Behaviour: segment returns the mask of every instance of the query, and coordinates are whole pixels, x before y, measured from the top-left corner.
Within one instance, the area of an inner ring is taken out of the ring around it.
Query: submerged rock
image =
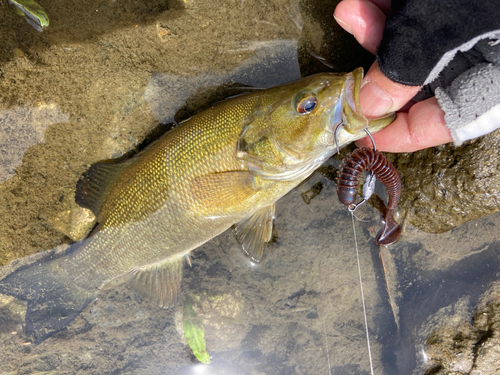
[[[403,185],[399,208],[406,216],[407,222],[426,232],[435,233],[442,233],[450,230],[468,221],[477,219],[497,211],[500,206],[500,160],[498,156],[500,152],[500,131],[498,130],[485,136],[457,147],[451,144],[435,147],[413,153],[394,155],[389,157],[400,173]]]
[[[436,314],[429,325],[436,327],[427,338],[425,346],[426,362],[424,368],[425,374],[458,374],[479,375],[494,374],[498,372],[500,360],[500,284],[497,283],[483,296],[471,321],[471,314],[464,314],[470,304],[467,297],[454,304],[443,309]],[[437,326],[432,324],[437,322]]]

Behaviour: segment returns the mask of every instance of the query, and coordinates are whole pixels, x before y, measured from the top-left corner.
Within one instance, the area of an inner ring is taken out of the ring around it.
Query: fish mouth
[[[334,109],[330,118],[330,122],[334,131],[339,125],[343,125],[344,129],[351,134],[356,134],[368,127],[369,120],[363,115],[360,104],[359,95],[363,74],[363,68],[359,67],[350,73],[347,73],[344,85],[338,101],[335,105]]]
[[[334,135],[336,152],[341,148],[354,141],[363,138],[366,134],[366,130],[375,133],[389,125],[395,118],[395,113],[391,113],[377,118],[369,119],[363,114],[360,103],[360,98],[359,94],[363,77],[363,68],[360,67],[347,74],[344,86],[340,95],[339,99],[330,115],[330,120],[331,130]]]

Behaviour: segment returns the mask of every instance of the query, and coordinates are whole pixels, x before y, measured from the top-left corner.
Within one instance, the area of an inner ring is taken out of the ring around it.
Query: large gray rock
[[[430,327],[434,328],[426,340],[425,351],[427,358],[427,363],[422,367],[426,374],[442,375],[447,374],[466,375],[486,375],[498,373],[500,362],[500,290],[498,282],[490,288],[482,297],[478,307],[473,314],[469,312],[470,306],[466,297],[449,306],[442,309],[428,322],[425,332],[429,332]]]
[[[399,207],[407,222],[426,232],[435,233],[442,233],[450,230],[461,224],[496,212],[500,206],[500,134],[498,130],[483,137],[466,143],[462,146],[456,147],[450,144],[431,148],[414,153],[394,155],[388,155],[398,170],[402,179],[402,194]]]

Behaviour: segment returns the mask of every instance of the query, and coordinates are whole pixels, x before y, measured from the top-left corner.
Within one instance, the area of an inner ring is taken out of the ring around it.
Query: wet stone
[[[464,375],[486,375],[498,373],[498,364],[500,360],[500,284],[496,283],[483,296],[472,318],[466,312],[468,303],[465,299],[451,307],[442,310],[455,311],[454,315],[442,314],[438,313],[439,318],[435,320],[439,322],[437,327],[427,338],[425,345],[425,353],[428,359],[427,363],[423,366],[423,370],[426,375],[434,374],[439,375],[449,374]]]
[[[498,130],[483,137],[470,141],[459,147],[450,144],[431,148],[413,153],[389,155],[389,159],[396,167],[402,179],[402,192],[399,208],[409,223],[424,231],[431,233],[442,233],[450,230],[464,223],[496,212],[500,206],[500,160],[498,156],[500,152],[500,131]]]

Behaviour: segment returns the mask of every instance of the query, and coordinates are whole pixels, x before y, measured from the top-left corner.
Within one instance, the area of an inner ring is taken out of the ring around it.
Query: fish
[[[265,244],[270,241],[275,213],[275,202],[307,178],[338,150],[333,134],[338,125],[343,125],[338,134],[339,148],[365,136],[365,128],[375,133],[393,121],[393,115],[368,120],[360,110],[359,93],[363,70],[359,68],[350,73],[321,73],[282,85],[233,97],[217,103],[182,122],[140,153],[126,160],[102,162],[92,165],[77,184],[75,198],[78,204],[93,211],[98,224],[86,239],[70,245],[65,253],[15,270],[0,281],[0,293],[26,301],[25,332],[29,340],[38,344],[65,327],[92,301],[106,285],[122,283],[166,309],[180,301],[180,289],[185,259],[191,251],[233,226],[237,239],[246,255],[256,263],[264,257]]]

